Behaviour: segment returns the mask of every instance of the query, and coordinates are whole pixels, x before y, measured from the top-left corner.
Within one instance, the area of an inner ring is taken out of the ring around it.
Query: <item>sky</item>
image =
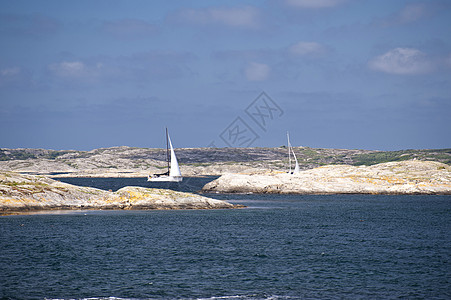
[[[0,0],[0,148],[31,148],[88,150],[116,146],[163,148],[166,144],[164,131],[168,128],[174,147],[276,147],[287,144],[287,131],[293,145],[321,148],[384,150],[451,148],[451,0],[416,1],[396,0],[286,0],[233,1],[99,0],[94,1],[44,0]]]

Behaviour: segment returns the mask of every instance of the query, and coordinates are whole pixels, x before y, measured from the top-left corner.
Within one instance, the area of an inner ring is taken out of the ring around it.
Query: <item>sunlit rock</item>
[[[203,191],[208,192],[241,193],[249,193],[312,194],[334,194],[353,193],[376,194],[451,194],[451,167],[443,163],[412,160],[408,161],[384,163],[371,166],[330,165],[309,170],[302,171],[297,174],[274,172],[267,174],[226,174],[204,186]]]

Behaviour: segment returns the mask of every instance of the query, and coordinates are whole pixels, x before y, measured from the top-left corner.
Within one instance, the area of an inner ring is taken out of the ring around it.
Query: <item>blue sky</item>
[[[310,147],[389,150],[451,147],[451,1],[284,0],[250,1],[47,1],[0,0],[0,148],[91,149],[110,146],[165,147],[164,128],[168,127],[175,147],[238,146],[274,147],[285,144],[288,130],[293,145]]]

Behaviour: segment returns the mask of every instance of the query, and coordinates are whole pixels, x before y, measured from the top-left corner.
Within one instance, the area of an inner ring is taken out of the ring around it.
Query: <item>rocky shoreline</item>
[[[199,195],[168,190],[137,187],[125,187],[115,192],[76,186],[54,180],[49,177],[144,177],[153,172],[161,172],[160,165],[155,165],[150,169],[145,157],[154,150],[155,159],[160,153],[156,150],[120,147],[94,150],[88,154],[75,151],[55,152],[51,150],[2,150],[3,156],[8,155],[7,160],[0,161],[0,212],[72,209],[198,209],[235,208],[240,206]],[[436,194],[451,195],[451,167],[447,164],[436,161],[425,161],[418,159],[404,160],[405,153],[401,155],[402,161],[389,162],[370,165],[331,164],[302,170],[299,174],[288,174],[284,172],[286,163],[281,157],[286,153],[284,148],[212,149],[185,149],[186,159],[192,164],[181,166],[183,176],[223,175],[204,186],[201,192],[208,193],[262,193],[295,194]],[[375,153],[349,150],[334,150],[336,154],[351,160],[358,156],[375,155]],[[445,150],[424,153],[428,155],[436,153],[438,158],[448,161],[451,151]],[[313,149],[297,148],[298,154],[312,153]],[[28,153],[35,158],[27,158]],[[235,158],[239,161],[226,161]],[[204,162],[211,159],[212,163]]]
[[[167,168],[165,149],[137,148],[123,146],[117,147],[96,149],[89,151],[63,150],[29,149],[12,149],[0,148],[0,171],[11,171],[26,174],[65,177],[146,177],[150,174],[160,173]],[[263,172],[267,170],[284,171],[288,168],[287,148],[283,147],[265,148],[253,147],[255,148],[177,148],[176,152],[182,174],[186,177],[208,175],[222,175],[228,173],[248,173]],[[435,161],[451,165],[451,149],[437,149],[386,151],[311,148],[306,147],[293,147],[302,170],[306,170],[325,165],[371,165],[383,162],[412,160]]]
[[[128,209],[222,209],[238,208],[243,206],[233,204],[199,195],[168,190],[138,187],[125,187],[115,192],[101,190],[94,188],[76,186],[54,180],[44,176],[25,175],[12,172],[0,172],[0,214],[47,210],[86,210],[93,209],[97,210]]]
[[[237,193],[264,193],[287,194],[405,194],[409,195],[416,194],[436,194],[451,195],[451,167],[443,163],[411,160],[409,161],[385,163],[371,166],[363,166],[331,165],[302,171],[297,174],[292,174],[277,172],[273,172],[250,174],[226,174],[204,186],[202,192]]]

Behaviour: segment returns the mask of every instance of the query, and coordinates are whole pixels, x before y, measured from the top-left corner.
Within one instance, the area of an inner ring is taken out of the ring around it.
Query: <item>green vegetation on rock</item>
[[[73,174],[77,176],[121,176],[134,173],[130,176],[146,176],[150,173],[166,169],[166,149],[122,147],[102,148],[89,151],[30,149],[0,149],[0,169],[35,174]],[[283,147],[268,148],[260,147],[252,148],[179,148],[175,151],[184,176],[201,175],[219,175],[229,172],[252,172],[260,170],[287,171],[288,167],[288,156],[287,149]],[[451,149],[437,149],[384,151],[348,149],[335,149],[300,147],[294,147],[293,150],[297,157],[301,169],[311,169],[319,166],[330,165],[372,165],[387,162],[405,161],[414,159],[422,161],[434,161],[451,165]]]
[[[387,162],[402,161],[415,159],[420,160],[424,160],[442,162],[442,163],[451,164],[451,149],[438,149],[436,150],[411,150],[389,151],[383,151],[371,153],[359,154],[352,157],[354,161],[353,165],[372,165]]]

